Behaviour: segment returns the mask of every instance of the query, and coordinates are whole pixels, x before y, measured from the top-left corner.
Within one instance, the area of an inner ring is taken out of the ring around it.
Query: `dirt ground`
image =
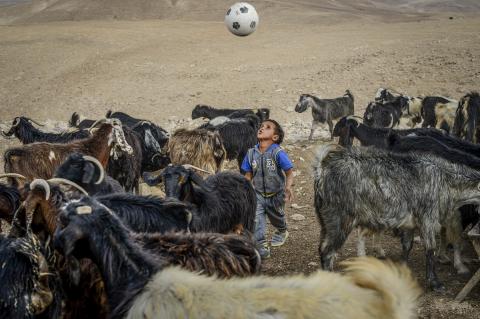
[[[195,126],[189,119],[193,106],[199,103],[222,107],[270,107],[273,118],[279,120],[286,128],[286,149],[295,162],[295,208],[287,206],[290,236],[284,247],[272,249],[272,258],[265,262],[264,273],[275,276],[296,273],[311,273],[319,268],[318,245],[320,232],[313,208],[313,183],[311,169],[316,147],[328,142],[328,131],[320,130],[311,143],[307,141],[311,119],[310,112],[299,114],[292,111],[301,93],[311,93],[324,98],[342,95],[349,88],[355,96],[355,112],[360,115],[379,87],[391,87],[410,95],[436,94],[459,98],[469,90],[480,90],[480,20],[470,13],[402,14],[379,13],[375,17],[361,10],[332,12],[329,6],[326,15],[310,1],[292,7],[295,19],[285,10],[275,11],[271,1],[263,1],[260,7],[268,12],[253,35],[241,38],[228,34],[222,21],[223,16],[216,20],[202,16],[201,22],[190,19],[132,20],[107,19],[84,21],[32,21],[0,26],[0,127],[5,129],[15,116],[28,116],[47,123],[56,129],[63,127],[74,110],[90,118],[100,118],[110,109],[153,121],[171,131],[182,126]],[[456,275],[452,265],[438,265],[438,274],[447,287],[445,295],[426,291],[421,299],[419,314],[421,318],[480,318],[480,286],[475,288],[464,303],[457,303],[452,300],[469,278]],[[425,285],[425,261],[422,245],[416,242],[409,264],[421,285]],[[398,259],[400,252],[399,240],[387,235],[381,240],[389,258]],[[356,255],[354,234],[339,253],[337,262]],[[0,152],[18,143],[0,138]],[[292,214],[302,214],[306,219],[299,221],[291,220]],[[471,247],[466,245],[464,255],[474,257]],[[479,266],[478,262],[467,265],[474,272]]]

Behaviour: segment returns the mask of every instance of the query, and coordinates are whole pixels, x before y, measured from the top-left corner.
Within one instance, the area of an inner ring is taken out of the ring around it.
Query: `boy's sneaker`
[[[263,244],[265,245],[261,245],[258,249],[258,251],[262,260],[266,259],[271,257],[270,253],[270,249],[267,244]]]
[[[272,237],[271,242],[271,246],[274,247],[282,246],[285,242],[288,237],[289,234],[287,230],[286,230],[283,232],[276,231]]]

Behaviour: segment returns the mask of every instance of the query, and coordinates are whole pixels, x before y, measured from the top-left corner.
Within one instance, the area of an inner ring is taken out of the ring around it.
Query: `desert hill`
[[[23,0],[1,0],[0,5],[0,24],[22,24],[57,21],[103,20],[107,19],[134,20],[152,19],[216,21],[221,20],[226,9],[236,1],[228,0],[154,0],[35,0],[31,1]],[[420,15],[425,15],[441,12],[474,12],[480,10],[480,2],[476,0],[340,0],[297,0],[285,1],[260,0],[251,2],[262,14],[261,18],[268,21],[273,21],[293,23],[300,20],[304,23],[317,23],[330,24],[347,19],[371,17],[378,17],[384,20],[393,20],[397,21],[400,17],[408,19]]]

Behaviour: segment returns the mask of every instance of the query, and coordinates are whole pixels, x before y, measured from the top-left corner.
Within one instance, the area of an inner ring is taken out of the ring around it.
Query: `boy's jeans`
[[[258,246],[262,245],[267,242],[265,236],[266,232],[266,215],[273,226],[280,232],[285,232],[287,229],[287,227],[284,208],[285,202],[284,198],[285,194],[284,192],[280,192],[275,195],[271,197],[264,197],[258,193],[256,194],[257,198],[257,203],[255,223],[255,239]]]

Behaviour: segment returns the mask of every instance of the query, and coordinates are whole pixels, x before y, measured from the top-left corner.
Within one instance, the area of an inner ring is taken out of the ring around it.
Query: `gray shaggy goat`
[[[314,166],[314,182],[315,208],[321,227],[321,239],[319,249],[322,267],[326,269],[332,269],[334,254],[340,249],[350,233],[354,228],[359,227],[377,232],[388,229],[401,230],[405,235],[402,239],[404,256],[408,256],[411,246],[411,237],[415,228],[421,233],[426,251],[426,276],[429,286],[436,290],[444,287],[435,273],[435,260],[436,236],[442,226],[448,227],[449,223],[456,220],[457,209],[465,204],[480,204],[480,173],[468,167],[449,162],[436,156],[416,153],[408,154],[396,154],[377,149],[356,147],[345,148],[335,145],[328,145],[319,150]]]
[[[98,266],[102,274],[112,311],[111,318],[141,318],[150,319],[159,318],[236,319],[259,318],[301,318],[330,319],[350,318],[354,319],[389,318],[407,319],[416,317],[416,303],[420,290],[407,267],[371,258],[359,258],[346,263],[344,275],[320,271],[308,277],[298,276],[272,278],[262,277],[223,280],[199,275],[176,267],[168,267],[166,262],[148,252],[128,236],[128,232],[108,210],[93,202],[84,201],[69,204],[62,214],[54,239],[55,246],[66,255],[82,254],[92,259]]]
[[[212,173],[221,171],[226,157],[226,151],[222,142],[221,136],[218,132],[214,132],[204,129],[196,129],[192,130],[178,129],[171,137],[168,144],[168,151],[170,158],[172,164],[177,165],[190,164]]]
[[[337,120],[344,116],[350,115],[354,115],[354,97],[349,90],[346,90],[344,95],[341,97],[333,99],[321,99],[309,94],[301,94],[298,103],[296,104],[295,111],[299,113],[302,113],[306,111],[309,106],[312,110],[312,118],[313,116],[311,131],[309,136],[309,140],[312,139],[315,128],[321,123],[328,123],[331,139],[333,139],[333,120]]]
[[[215,108],[207,105],[199,104],[194,107],[192,111],[192,119],[203,118],[213,119],[222,116],[232,118],[244,117],[246,114],[256,115],[259,120],[262,121],[269,119],[270,109],[266,108],[252,109],[229,109]]]

